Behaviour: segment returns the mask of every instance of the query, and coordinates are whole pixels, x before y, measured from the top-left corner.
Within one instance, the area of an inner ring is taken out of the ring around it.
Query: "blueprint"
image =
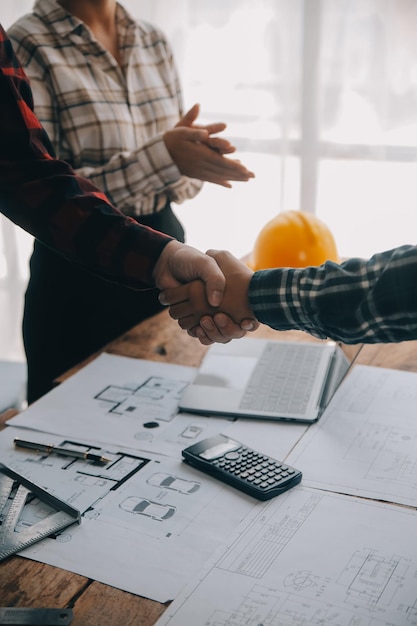
[[[357,365],[338,391],[319,422],[310,428],[292,452],[287,461],[303,470],[303,484],[333,491],[417,506],[417,374],[408,372]]]
[[[111,355],[104,353],[77,373],[12,419],[10,423],[76,439],[81,434],[88,440],[104,443],[111,442],[123,446],[136,446],[142,435],[171,421],[177,413],[180,395],[184,388],[195,376],[195,368],[167,364]]]
[[[188,467],[181,460],[109,445],[98,448],[83,441],[69,440],[49,435],[48,443],[79,450],[100,453],[110,460],[106,464],[55,455],[41,454],[13,448],[13,439],[22,435],[22,429],[10,427],[0,433],[0,458],[5,465],[64,500],[80,511],[82,524],[73,526],[22,551],[23,556],[54,565],[124,590],[162,602],[173,599],[185,584],[196,575],[207,559],[226,539],[257,501],[225,486],[220,482]],[[35,498],[25,508],[17,529],[29,526],[50,514],[51,510]],[[32,441],[42,441],[37,431],[24,430],[24,437]]]
[[[306,426],[229,420],[177,413],[178,396],[195,374],[195,369],[103,354],[75,375],[10,421],[6,429],[0,433],[0,457],[4,463],[81,511],[81,525],[69,528],[54,539],[48,539],[22,552],[24,556],[64,568],[139,595],[164,602],[173,598],[228,536],[257,501],[182,463],[181,450],[199,440],[222,432],[237,437],[265,453],[283,460],[305,431]],[[13,446],[14,437],[45,444],[52,444],[87,452],[99,453],[110,460],[105,465],[35,452]],[[46,510],[35,501],[26,511],[25,525],[36,521]]]
[[[416,534],[417,512],[405,508],[372,502],[298,486],[282,496],[252,509],[223,548],[219,549],[193,582],[188,585],[158,621],[157,626],[401,626],[417,625],[417,541],[409,541]]]
[[[110,443],[131,448],[164,454],[180,458],[182,449],[198,440],[223,432],[251,445],[264,453],[283,460],[306,430],[306,426],[301,424],[271,423],[252,420],[235,420],[178,414],[178,402],[183,389],[196,375],[196,368],[129,358],[104,353],[73,376],[9,421],[10,425],[47,432],[75,440],[81,437],[87,441],[102,444]]]
[[[162,618],[171,626],[315,626],[396,626],[417,624],[416,513],[397,504],[417,506],[417,374],[357,365],[347,377],[318,423],[308,427],[300,424],[238,420],[177,413],[178,401],[183,389],[195,377],[196,369],[104,354],[7,423],[8,427],[0,433],[0,459],[6,464],[80,510],[82,522],[21,552],[26,557],[58,566],[124,590],[163,602],[175,598],[190,580],[198,582]],[[265,505],[182,463],[181,449],[220,432],[303,471],[303,483]],[[13,437],[103,454],[109,461],[104,466],[80,459],[37,454],[30,450],[14,449]],[[44,509],[34,500],[21,524],[30,524],[46,514]],[[355,499],[352,495],[395,503],[387,505]],[[239,528],[232,541],[228,538]]]

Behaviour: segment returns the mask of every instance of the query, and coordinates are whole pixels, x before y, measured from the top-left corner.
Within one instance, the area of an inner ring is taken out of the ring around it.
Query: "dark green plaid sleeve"
[[[322,266],[299,269],[285,268],[258,271],[254,274],[250,284],[249,299],[257,320],[278,330],[300,329],[320,338],[329,338],[347,343],[364,343],[395,342],[417,339],[417,246],[405,245],[398,248],[380,253],[367,260],[355,258],[338,265],[329,261]]]

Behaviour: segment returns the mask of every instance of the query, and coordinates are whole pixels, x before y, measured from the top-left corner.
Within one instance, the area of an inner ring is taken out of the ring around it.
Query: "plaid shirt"
[[[255,272],[251,280],[249,295],[251,306],[258,320],[278,330],[300,329],[320,338],[329,338],[347,343],[360,343],[397,342],[417,339],[417,246],[405,245],[398,248],[374,255],[370,260],[352,259],[339,265],[329,262],[321,266],[302,269],[274,269]]]
[[[89,28],[80,20],[70,14],[54,0],[37,0],[31,13],[18,20],[8,31],[16,53],[30,79],[35,101],[35,112],[45,128],[59,157],[71,164],[78,174],[88,178],[107,195],[120,211],[132,216],[150,214],[161,209],[170,201],[181,202],[196,195],[202,186],[202,182],[182,176],[170,156],[163,140],[163,133],[174,127],[183,114],[182,99],[179,80],[169,45],[160,31],[145,22],[135,22],[121,6],[117,5],[116,19],[121,59],[121,66],[97,40]]]
[[[26,76],[15,55],[10,41],[0,24],[0,211],[45,244],[68,258],[111,280],[137,288],[153,285],[152,274],[153,268],[162,250],[170,238],[138,224],[133,220],[124,216],[112,206],[104,195],[88,181],[76,175],[68,164],[54,158],[53,149],[43,128],[33,112],[32,93]]]

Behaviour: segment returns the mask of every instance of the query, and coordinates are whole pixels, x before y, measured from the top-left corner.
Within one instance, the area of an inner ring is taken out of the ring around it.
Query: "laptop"
[[[195,380],[186,387],[179,402],[180,411],[208,415],[255,418],[270,420],[287,420],[308,423],[317,421],[337,389],[355,362],[362,346],[342,346],[334,342],[293,342],[265,339],[244,338],[225,344],[215,344],[210,347],[203,360]]]

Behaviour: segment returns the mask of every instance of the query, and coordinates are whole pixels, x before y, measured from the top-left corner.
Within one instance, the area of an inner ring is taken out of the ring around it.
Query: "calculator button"
[[[240,454],[236,451],[231,451],[233,452],[229,452],[224,455],[224,458],[230,461],[238,460],[240,458]]]

